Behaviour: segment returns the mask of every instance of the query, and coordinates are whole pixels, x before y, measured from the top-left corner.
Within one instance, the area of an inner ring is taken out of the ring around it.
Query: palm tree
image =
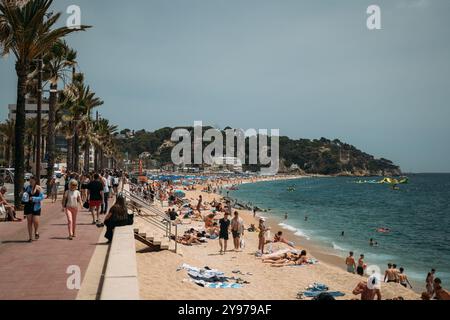
[[[99,165],[101,168],[105,167],[105,155],[111,158],[114,154],[113,150],[114,150],[115,141],[113,137],[117,131],[117,126],[109,124],[109,120],[105,119],[100,119],[95,126],[95,130],[97,134],[98,139],[100,143],[97,147],[100,149],[99,156],[100,159],[95,159],[96,162],[100,162],[95,165],[98,169]]]
[[[15,131],[15,156],[14,161],[15,171],[14,182],[15,204],[18,208],[21,203],[20,195],[24,180],[24,138],[25,120],[26,88],[27,76],[32,62],[45,54],[54,44],[57,40],[62,38],[70,33],[86,29],[86,26],[82,26],[78,29],[71,29],[67,27],[53,28],[60,17],[61,13],[53,14],[49,17],[49,8],[54,0],[30,0],[25,5],[20,5],[13,1],[7,0],[0,0],[0,43],[2,46],[2,56],[11,52],[16,56],[16,62],[15,67],[18,79],[17,88],[16,122]]]
[[[5,149],[5,160],[8,168],[9,166],[10,168],[12,161],[12,151],[11,153],[14,143],[14,135],[15,121],[13,120],[9,120],[9,118],[6,122],[0,125],[0,131],[3,135],[4,137]]]
[[[55,145],[56,127],[56,113],[58,94],[58,83],[61,79],[65,85],[67,75],[71,68],[76,65],[77,52],[69,47],[66,42],[62,40],[58,40],[50,49],[43,58],[44,64],[44,79],[50,83],[49,109],[48,118],[47,143],[48,166],[47,169],[47,190],[50,190],[50,183],[54,173],[54,169],[56,153]]]
[[[104,104],[91,90],[90,87],[84,84],[84,78],[82,74],[77,74],[74,78],[73,83],[65,88],[64,95],[66,98],[63,109],[64,115],[63,119],[69,123],[68,134],[66,137],[70,146],[68,146],[68,152],[71,152],[72,165],[67,167],[74,171],[79,172],[79,161],[80,135],[84,135],[84,150],[89,156],[90,142],[93,138],[89,138],[92,129],[91,118],[91,113],[93,109]],[[89,160],[87,164],[89,166]]]

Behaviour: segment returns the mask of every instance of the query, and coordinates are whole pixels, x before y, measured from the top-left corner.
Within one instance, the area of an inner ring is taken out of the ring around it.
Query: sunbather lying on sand
[[[263,263],[276,263],[280,261],[285,261],[295,259],[296,259],[300,256],[298,254],[289,252],[287,252],[278,256],[274,256],[261,259]]]
[[[192,234],[187,233],[182,236],[179,236],[176,241],[184,245],[201,244],[201,242],[197,236],[193,234]]]
[[[272,267],[281,267],[291,265],[299,265],[308,264],[308,260],[306,251],[304,250],[302,250],[299,256],[293,257],[292,257],[289,259],[284,259],[277,261],[272,264]]]

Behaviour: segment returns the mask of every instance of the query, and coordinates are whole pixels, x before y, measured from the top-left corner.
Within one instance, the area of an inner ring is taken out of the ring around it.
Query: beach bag
[[[27,203],[30,201],[30,196],[28,192],[26,191],[25,191],[22,196],[22,203],[26,204]]]

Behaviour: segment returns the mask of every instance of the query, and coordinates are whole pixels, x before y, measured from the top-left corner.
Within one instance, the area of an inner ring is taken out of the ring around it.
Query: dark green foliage
[[[290,168],[294,164],[298,166],[301,171],[311,174],[316,174],[335,175],[339,174],[376,175],[397,175],[401,174],[400,168],[392,163],[391,161],[383,158],[377,159],[370,155],[361,151],[354,146],[344,143],[337,139],[331,140],[324,138],[312,140],[304,139],[293,140],[283,135],[280,139],[280,158],[286,168]],[[118,144],[120,149],[124,152],[128,152],[130,159],[136,159],[143,152],[150,152],[153,160],[161,165],[166,164],[171,162],[171,152],[173,145],[169,143],[172,133],[175,128],[166,127],[153,132],[149,132],[142,130],[134,132],[134,136],[130,135],[131,130],[125,129],[120,132],[125,136],[120,139]],[[256,171],[260,169],[259,165],[245,165],[244,170]],[[193,127],[183,127],[192,133]],[[248,138],[247,140],[246,147],[248,160]],[[203,147],[207,146],[210,142],[204,142]],[[204,131],[211,127],[204,127]]]

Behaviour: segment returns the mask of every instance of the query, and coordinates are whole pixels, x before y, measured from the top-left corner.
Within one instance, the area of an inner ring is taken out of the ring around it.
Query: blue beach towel
[[[235,289],[242,288],[242,286],[241,284],[233,283],[234,284],[221,282],[210,283],[200,280],[195,280],[194,282],[198,285],[203,287],[217,289],[226,289],[230,288]]]
[[[305,297],[309,297],[311,298],[316,297],[322,293],[325,292],[330,295],[334,297],[340,297],[345,296],[345,294],[341,292],[337,291],[307,291],[303,292],[303,294]]]

